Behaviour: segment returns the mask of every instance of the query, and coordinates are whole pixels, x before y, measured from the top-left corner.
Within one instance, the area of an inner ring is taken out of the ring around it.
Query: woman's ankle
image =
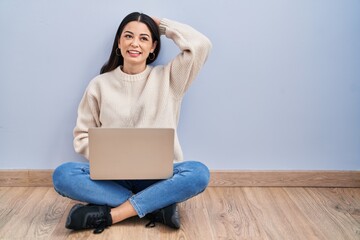
[[[112,219],[112,223],[114,224],[122,221],[126,219],[137,215],[137,213],[134,208],[131,204],[129,200],[119,206],[111,209],[110,214]]]

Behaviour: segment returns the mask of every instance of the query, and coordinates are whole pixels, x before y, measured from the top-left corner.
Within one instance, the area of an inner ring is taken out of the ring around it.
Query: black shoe
[[[110,213],[111,208],[107,206],[97,205],[90,205],[77,204],[73,206],[68,215],[65,227],[69,229],[78,230],[95,228],[94,233],[101,233],[104,229],[112,224],[112,219]]]
[[[170,227],[175,229],[179,229],[180,227],[180,218],[178,210],[177,204],[175,203],[152,213],[147,214],[145,217],[151,220],[150,221],[150,222],[146,224],[146,227],[150,228],[155,227],[155,222],[159,222],[164,224]]]

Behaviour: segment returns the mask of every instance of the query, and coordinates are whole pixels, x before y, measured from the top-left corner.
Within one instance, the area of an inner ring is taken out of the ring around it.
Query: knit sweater
[[[93,127],[122,128],[171,128],[175,129],[174,149],[174,162],[183,161],[183,155],[176,130],[178,123],[181,104],[182,99],[186,91],[198,73],[205,62],[212,46],[209,39],[191,27],[187,25],[167,19],[162,19],[159,26],[160,34],[172,39],[179,48],[181,52],[171,61],[165,65],[152,66],[147,65],[145,70],[138,74],[131,75],[124,73],[119,66],[112,71],[100,75],[91,80],[83,96],[78,108],[78,116],[74,132],[74,145],[75,151],[81,154],[86,158],[89,159],[88,134],[88,128]]]

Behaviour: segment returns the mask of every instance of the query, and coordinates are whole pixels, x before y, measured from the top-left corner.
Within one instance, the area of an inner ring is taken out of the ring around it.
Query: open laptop
[[[174,129],[162,128],[89,128],[89,151],[90,173],[90,178],[94,180],[105,180],[150,179],[165,179],[171,177],[173,173],[174,147]]]

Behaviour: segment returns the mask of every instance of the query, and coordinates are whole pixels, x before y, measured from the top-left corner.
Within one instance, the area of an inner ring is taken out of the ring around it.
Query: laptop
[[[166,128],[89,128],[89,151],[90,173],[90,178],[94,180],[118,180],[151,179],[167,179],[173,175],[174,145],[174,129]]]

